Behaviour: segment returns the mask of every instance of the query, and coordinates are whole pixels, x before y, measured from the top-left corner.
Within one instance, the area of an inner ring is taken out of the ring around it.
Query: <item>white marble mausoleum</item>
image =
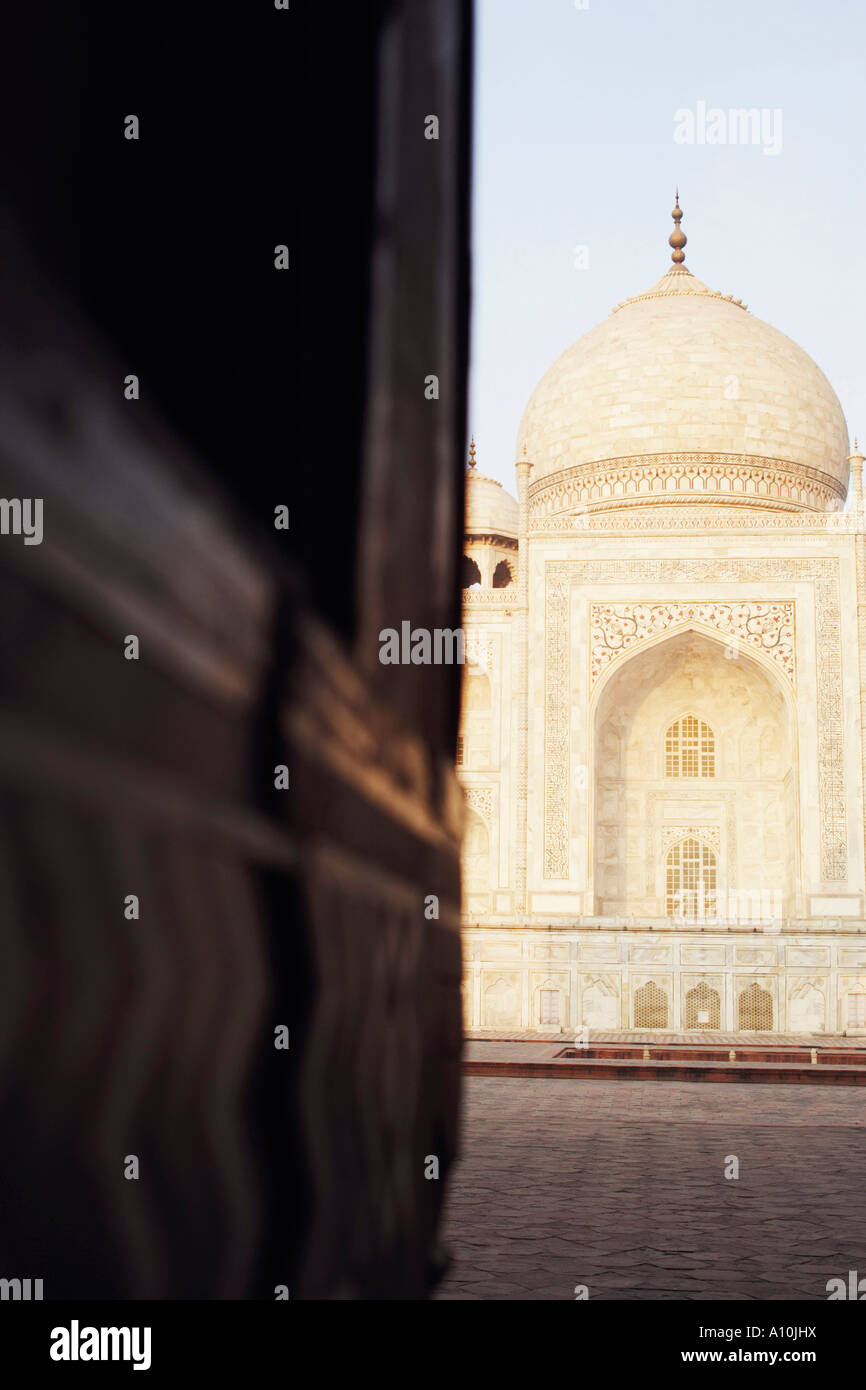
[[[677,205],[671,267],[653,287],[623,302],[558,358],[532,393],[519,429],[515,497],[480,472],[473,445],[467,479],[464,608],[467,658],[458,762],[468,808],[464,858],[464,1008],[468,1028],[575,1032],[626,1029],[866,1033],[866,523],[861,456],[831,385],[805,351],[733,298],[710,289],[686,268]]]

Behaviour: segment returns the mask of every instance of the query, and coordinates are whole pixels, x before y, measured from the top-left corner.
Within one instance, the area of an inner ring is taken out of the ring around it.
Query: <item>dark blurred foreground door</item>
[[[471,16],[467,0],[412,0],[339,6],[293,0],[290,10],[150,3],[143,11],[86,2],[19,7],[3,51],[4,214],[0,234],[0,543],[0,1278],[43,1280],[44,1297],[273,1298],[281,1285],[295,1298],[423,1297],[442,1269],[436,1223],[456,1140],[459,1046],[459,793],[453,773],[460,667],[380,664],[381,629],[457,627],[467,349]],[[42,502],[42,537],[15,532],[15,505]]]

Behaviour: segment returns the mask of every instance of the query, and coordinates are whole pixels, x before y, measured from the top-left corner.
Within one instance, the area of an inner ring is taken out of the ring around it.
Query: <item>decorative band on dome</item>
[[[529,489],[530,510],[534,516],[557,515],[575,508],[589,512],[648,504],[688,504],[742,505],[814,512],[838,509],[845,500],[846,488],[838,479],[818,470],[776,458],[716,453],[685,452],[630,456],[579,465],[538,479]]]

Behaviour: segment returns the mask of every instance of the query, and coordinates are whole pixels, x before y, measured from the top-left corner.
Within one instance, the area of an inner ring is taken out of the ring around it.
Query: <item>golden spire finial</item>
[[[476,467],[476,448],[474,438],[474,434],[471,439],[469,454],[469,467],[472,468]]]
[[[677,187],[675,198],[675,207],[671,214],[676,227],[669,237],[669,245],[673,248],[672,255],[672,260],[675,265],[681,265],[685,259],[684,248],[687,243],[687,237],[682,231],[680,225],[683,214],[679,206],[678,193]]]

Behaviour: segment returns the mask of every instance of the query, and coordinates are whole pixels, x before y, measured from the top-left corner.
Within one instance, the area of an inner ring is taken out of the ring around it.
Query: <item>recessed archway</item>
[[[596,696],[593,722],[591,836],[595,911],[602,916],[669,916],[669,855],[672,845],[692,837],[705,847],[698,851],[701,861],[715,859],[714,914],[722,918],[748,916],[752,904],[772,904],[772,917],[792,910],[799,878],[796,735],[790,692],[771,664],[692,627],[654,641],[614,667]],[[684,752],[683,720],[696,753]],[[672,741],[671,729],[679,728],[679,742]]]

